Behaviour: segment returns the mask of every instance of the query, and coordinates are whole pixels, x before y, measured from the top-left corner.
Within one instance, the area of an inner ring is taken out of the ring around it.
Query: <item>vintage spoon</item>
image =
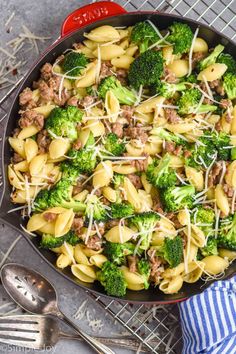
[[[42,276],[42,275],[19,264],[11,263],[12,264],[7,264],[2,267],[1,274],[2,283],[7,292],[18,305],[27,311],[34,314],[52,315],[62,320],[75,330],[97,353],[112,354],[116,354],[112,350],[105,345],[101,343],[96,339],[90,336],[84,332],[78,327],[67,317],[60,310],[57,303],[57,295],[56,290],[47,279]]]

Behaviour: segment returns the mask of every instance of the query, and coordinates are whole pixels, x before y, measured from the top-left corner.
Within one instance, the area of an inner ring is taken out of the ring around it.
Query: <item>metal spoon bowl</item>
[[[10,263],[3,266],[1,270],[1,277],[2,283],[7,292],[14,301],[21,307],[30,313],[37,314],[52,315],[61,319],[71,327],[98,353],[111,354],[116,354],[112,350],[94,338],[88,335],[78,327],[67,317],[62,313],[58,306],[57,295],[56,290],[48,280],[36,271],[30,270],[22,265],[14,263]]]

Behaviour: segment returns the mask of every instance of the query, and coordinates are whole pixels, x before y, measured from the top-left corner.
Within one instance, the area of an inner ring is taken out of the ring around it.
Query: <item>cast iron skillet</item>
[[[40,74],[40,69],[44,63],[49,62],[53,63],[62,52],[71,47],[74,42],[80,42],[83,38],[83,31],[88,32],[98,26],[109,24],[115,26],[126,26],[133,25],[137,22],[149,19],[161,29],[166,29],[174,20],[185,22],[195,31],[198,26],[200,27],[199,36],[204,38],[212,48],[217,44],[221,43],[226,47],[226,51],[235,56],[236,50],[236,46],[232,41],[216,31],[205,25],[201,25],[197,22],[189,19],[184,19],[178,16],[151,12],[142,12],[128,13],[119,5],[112,2],[103,1],[98,3],[91,4],[75,11],[67,17],[62,26],[61,34],[61,38],[52,45],[35,64],[29,72],[18,90],[14,99],[8,115],[3,138],[2,164],[3,174],[3,189],[0,198],[1,205],[0,210],[0,217],[3,221],[22,233],[26,239],[37,253],[60,274],[67,279],[85,289],[89,289],[99,295],[106,295],[103,289],[98,282],[91,284],[81,282],[75,279],[69,270],[59,270],[55,268],[55,255],[51,252],[39,248],[39,238],[33,238],[23,232],[20,226],[21,220],[20,213],[17,212],[11,213],[6,212],[14,207],[10,200],[11,187],[8,183],[7,176],[7,166],[10,162],[11,152],[7,139],[11,134],[17,123],[19,106],[18,101],[19,93],[26,87],[31,87],[33,81],[38,79]],[[146,291],[128,291],[126,296],[122,300],[147,304],[170,303],[181,301],[195,294],[199,293],[211,283],[198,282],[190,285],[186,283],[178,294],[170,295],[166,295],[157,289],[152,288]],[[226,272],[224,279],[231,277],[236,271],[236,265],[234,262]]]

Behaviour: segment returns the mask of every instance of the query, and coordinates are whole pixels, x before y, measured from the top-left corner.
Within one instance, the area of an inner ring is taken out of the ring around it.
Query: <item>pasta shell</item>
[[[80,281],[88,283],[92,283],[94,282],[96,278],[96,274],[93,267],[91,266],[86,265],[82,264],[71,265],[71,270],[74,276],[80,280]]]
[[[24,149],[25,147],[25,153],[27,162],[29,163],[38,153],[38,146],[35,140],[28,138],[27,140],[26,138]]]
[[[11,195],[11,199],[13,203],[25,204],[27,201],[27,197],[33,198],[35,194],[36,190],[36,188],[34,187],[29,187],[28,191],[16,189]]]
[[[55,223],[55,236],[58,237],[62,236],[68,232],[69,232],[70,229],[73,222],[74,216],[74,214],[73,209],[69,209],[60,214],[58,216]]]
[[[81,245],[77,244],[75,247],[74,252],[74,257],[77,263],[81,264],[90,265],[89,259],[88,258],[83,251],[83,247]]]
[[[29,168],[27,161],[25,160],[23,161],[22,161],[14,165],[14,169],[15,171],[26,172],[28,171],[28,166]]]
[[[197,191],[202,191],[204,187],[204,180],[203,173],[202,171],[198,171],[194,168],[187,166],[185,166],[185,170],[186,176],[189,182],[195,187]]]
[[[229,265],[229,263],[227,259],[214,255],[210,256],[208,256],[202,259],[202,261],[205,265],[205,268],[204,268],[206,272],[212,275],[215,275],[223,272]]]
[[[108,186],[109,187],[105,187],[102,189],[102,193],[106,199],[108,199],[110,202],[115,203],[117,198],[117,194],[115,190]]]
[[[127,284],[127,288],[131,290],[135,290],[136,291],[144,289],[144,281],[142,275],[136,272],[135,273],[128,271],[130,270],[126,267],[124,265],[121,269],[124,276],[125,280]]]
[[[107,91],[105,98],[105,108],[107,112],[108,115],[110,116],[109,121],[113,123],[116,122],[117,119],[119,114],[120,109],[120,105],[118,100],[112,91]]]
[[[40,106],[33,109],[35,111],[41,114],[46,118],[48,117],[51,112],[56,106],[52,104],[48,104],[46,105]],[[65,81],[67,79],[64,79],[64,83]],[[55,68],[54,69],[55,71]]]
[[[70,141],[67,139],[59,139],[61,138],[57,139],[52,140],[52,141],[49,146],[49,157],[52,159],[56,159],[66,155],[66,154],[70,147]]]
[[[218,184],[215,189],[215,194],[216,204],[217,206],[224,214],[226,216],[228,215],[230,211],[229,202],[227,197],[225,193],[224,192],[222,185]]]
[[[125,226],[118,225],[113,227],[109,230],[108,230],[104,236],[107,241],[111,242],[120,243],[124,243],[128,241],[132,238],[135,233],[133,230]]]
[[[97,63],[95,62],[91,63],[89,64],[91,65],[88,65],[87,69],[81,78],[76,80],[75,82],[75,86],[78,88],[85,88],[93,85],[94,83],[95,85],[96,77],[96,71]]]
[[[100,51],[101,59],[104,60],[112,60],[112,59],[123,55],[124,53],[125,55],[125,50],[120,46],[115,44],[112,44],[108,45],[100,46]],[[96,49],[93,51],[93,55],[98,58],[98,49]]]
[[[10,164],[8,167],[8,178],[11,185],[17,189],[23,190],[24,189],[20,179],[19,178],[16,173],[11,166]]]
[[[99,163],[96,167],[92,182],[94,187],[96,188],[100,188],[109,185],[113,176],[113,172],[112,165],[111,161],[106,161]]]
[[[10,145],[14,151],[18,153],[21,157],[25,158],[26,157],[25,154],[25,147],[24,149],[25,142],[22,140],[18,138],[9,137],[9,139],[8,140]]]
[[[183,280],[182,276],[178,275],[177,276],[171,279],[163,279],[160,284],[159,287],[160,290],[166,294],[174,294],[178,292],[181,288],[183,284]]]
[[[36,156],[30,161],[29,168],[29,169],[31,176],[36,176],[41,172],[47,161],[47,154],[41,154]]]
[[[27,127],[22,129],[18,135],[18,139],[19,139],[23,140],[33,136],[39,132],[41,130],[34,125],[31,125]]]
[[[139,210],[141,208],[142,204],[141,200],[140,199],[139,195],[135,187],[129,179],[130,178],[125,177],[124,180],[124,189],[126,197],[128,201],[135,209],[135,210]]]
[[[219,79],[223,76],[227,69],[227,66],[224,64],[220,63],[216,63],[211,65],[210,65],[199,73],[197,79],[200,80],[206,79],[206,81],[211,82],[215,80]]]
[[[112,41],[119,41],[120,39],[120,34],[113,26],[105,25],[94,29],[88,33],[85,33],[84,36],[92,41],[100,43]]]
[[[135,166],[129,165],[131,164],[123,163],[125,164],[114,165],[116,164],[112,165],[114,166],[112,167],[114,172],[121,174],[131,174],[136,172],[137,171]]]
[[[154,112],[158,105],[161,107],[161,106],[165,100],[165,98],[161,96],[159,96],[154,98],[146,100],[136,107],[136,111],[140,113],[144,113]]]
[[[167,66],[169,70],[170,70],[174,73],[177,78],[180,78],[186,76],[188,74],[189,66],[188,61],[183,59],[176,59],[178,60],[174,60],[172,63]]]
[[[104,263],[108,260],[107,257],[102,254],[98,254],[91,256],[89,260],[91,264],[99,268],[101,268]]]
[[[194,283],[199,280],[203,273],[205,265],[204,262],[198,261],[193,261],[195,262],[190,262],[188,265],[188,272],[183,274],[183,280],[188,283]]]
[[[122,68],[128,70],[131,64],[134,60],[135,59],[131,56],[129,56],[125,54],[119,57],[115,58],[112,59],[111,62],[112,65],[118,68]]]
[[[44,218],[42,214],[35,214],[31,216],[27,224],[26,229],[31,232],[38,230],[46,224],[47,224],[47,222]]]
[[[42,232],[42,233],[55,235],[55,222],[47,222],[46,224],[41,227],[40,228],[38,231]]]
[[[63,269],[67,267],[72,263],[70,258],[67,256],[63,254],[60,254],[58,258],[57,257],[56,265],[58,268]]]
[[[105,127],[103,123],[99,120],[92,119],[87,121],[86,126],[93,134],[94,137],[98,137],[105,134]]]

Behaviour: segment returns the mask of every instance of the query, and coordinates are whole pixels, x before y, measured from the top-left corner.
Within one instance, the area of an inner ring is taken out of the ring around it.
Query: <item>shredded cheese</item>
[[[188,75],[186,76],[190,76],[192,72],[192,60],[194,45],[199,31],[199,27],[198,27],[195,32],[193,38],[192,43],[190,48],[189,57],[189,66]]]

